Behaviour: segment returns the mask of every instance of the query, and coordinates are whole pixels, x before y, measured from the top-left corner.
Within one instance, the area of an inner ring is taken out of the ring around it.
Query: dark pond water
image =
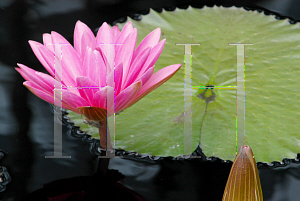
[[[91,144],[85,140],[70,135],[72,127],[63,124],[63,155],[72,157],[60,159],[50,159],[45,157],[53,154],[53,138],[54,118],[52,107],[29,92],[22,84],[23,80],[13,67],[18,63],[25,63],[37,70],[43,69],[33,55],[27,42],[29,38],[41,42],[42,33],[54,30],[71,39],[75,22],[80,19],[94,29],[101,25],[103,21],[112,22],[122,16],[131,15],[136,12],[151,7],[159,9],[165,7],[170,9],[176,5],[184,6],[172,1],[142,1],[138,4],[133,1],[118,0],[113,2],[109,1],[53,0],[42,0],[43,4],[33,0],[25,5],[26,1],[0,0],[0,7],[0,94],[0,151],[0,165],[6,168],[0,168],[0,182],[4,182],[8,171],[11,178],[10,182],[0,188],[0,201],[12,201],[21,199],[28,194],[41,188],[45,184],[60,179],[82,176],[91,176],[96,172],[98,160],[97,156],[90,151]],[[170,200],[174,201],[178,200],[221,200],[232,162],[224,162],[216,158],[206,161],[199,159],[174,160],[170,158],[143,158],[125,154],[123,158],[115,158],[111,159],[109,168],[118,170],[125,176],[124,185],[148,199],[154,201]],[[299,160],[286,160],[284,164],[276,163],[271,166],[264,164],[258,164],[260,177],[265,201],[295,201],[300,200],[300,167]],[[255,1],[256,5],[267,8],[284,16],[290,16],[297,20],[300,19],[299,4],[292,0],[284,1]],[[200,6],[209,1],[189,1]],[[245,1],[248,6],[254,5],[253,1]],[[235,1],[229,1],[229,5]]]

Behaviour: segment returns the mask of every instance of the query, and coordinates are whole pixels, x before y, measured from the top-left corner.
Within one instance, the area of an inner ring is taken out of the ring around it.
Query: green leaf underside
[[[170,80],[149,94],[134,105],[115,117],[115,147],[131,151],[161,156],[178,156],[184,154],[184,47],[175,45],[175,43],[200,43],[201,45],[192,47],[192,86],[236,86],[236,46],[231,46],[227,43],[252,43],[252,46],[245,46],[245,126],[246,144],[252,148],[257,161],[270,162],[275,160],[280,161],[284,158],[295,158],[300,151],[300,138],[298,126],[300,98],[298,85],[300,73],[299,61],[300,53],[300,30],[298,24],[290,25],[287,20],[277,20],[272,16],[266,16],[255,11],[246,11],[240,8],[206,7],[202,9],[195,9],[190,7],[186,10],[178,9],[172,12],[164,11],[160,14],[153,10],[140,21],[132,21],[133,25],[138,31],[138,43],[149,33],[159,26],[162,31],[161,39],[167,38],[162,54],[155,65],[155,72],[164,67],[173,64],[181,63],[182,67]],[[236,89],[215,89],[216,99],[209,104],[202,125],[206,102],[196,96],[204,90],[193,89],[192,100],[192,127],[193,151],[198,146],[200,139],[200,130],[202,124],[201,146],[206,155],[219,157],[225,160],[233,160],[236,153]],[[80,115],[70,112],[70,118],[86,132],[90,129],[87,125],[83,124]],[[88,131],[98,139],[98,129]],[[126,24],[122,23],[120,28]]]

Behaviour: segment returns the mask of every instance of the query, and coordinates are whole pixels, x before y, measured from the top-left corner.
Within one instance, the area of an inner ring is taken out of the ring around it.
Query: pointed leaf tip
[[[246,146],[241,146],[233,163],[224,192],[222,201],[263,201],[263,197],[261,185],[257,167],[255,159],[252,151],[250,146],[244,145]]]

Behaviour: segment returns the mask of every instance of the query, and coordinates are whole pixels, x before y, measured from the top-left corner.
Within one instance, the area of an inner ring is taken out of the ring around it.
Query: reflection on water
[[[11,179],[11,178],[8,172],[6,167],[2,166],[0,166],[0,193],[5,191],[6,189],[6,185],[10,183]],[[3,150],[0,150],[0,160],[4,157],[5,153],[4,154]]]
[[[300,195],[299,189],[300,183],[300,166],[299,162],[297,163],[292,163],[284,167],[279,167],[271,169],[263,168],[259,168],[259,172],[261,176],[261,182],[263,190],[264,196],[264,200],[280,201],[284,200],[293,201],[298,199]]]

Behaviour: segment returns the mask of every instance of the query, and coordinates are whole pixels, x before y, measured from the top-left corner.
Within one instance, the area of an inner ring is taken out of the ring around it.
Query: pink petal
[[[113,42],[113,38],[111,29],[107,23],[105,21],[99,29],[96,37],[97,47],[100,44],[106,44],[111,43]]]
[[[154,30],[145,37],[141,42],[134,53],[133,58],[135,59],[137,55],[147,47],[149,47],[147,46],[153,47],[159,42],[161,33],[161,29],[159,28],[158,28]]]
[[[118,112],[127,108],[129,103],[132,101],[133,101],[134,97],[138,94],[141,89],[142,85],[141,81],[137,81],[139,82],[134,83],[121,92],[117,97],[116,95],[115,102],[115,112]]]
[[[61,63],[60,59],[56,57],[55,56],[53,53],[44,46],[40,45],[38,45],[38,49],[41,56],[50,68],[53,69],[53,74],[50,74],[65,85],[69,87],[75,87],[76,85],[74,77],[74,75],[70,74],[73,72],[69,70],[69,69],[64,62]],[[71,89],[69,90],[79,95],[78,91],[75,89]],[[66,55],[67,52],[63,52],[62,55]],[[61,47],[62,49],[66,47]],[[67,46],[71,47],[68,45],[67,45]],[[56,67],[56,71],[55,69]],[[55,74],[56,72],[56,76]]]
[[[67,70],[63,67],[62,66],[61,61],[51,53],[48,49],[44,47],[40,47],[40,49],[39,50],[41,55],[47,64],[52,68],[53,68],[53,74],[52,76],[54,77],[65,85],[68,86],[75,86],[75,82],[74,80]]]
[[[109,84],[110,83],[111,83],[112,76],[114,76],[115,88],[115,94],[118,95],[120,93],[121,89],[122,80],[123,70],[123,63],[120,63],[119,65],[115,67],[114,71],[112,71],[109,75],[107,79]]]
[[[96,107],[102,108],[106,108],[106,99],[107,87],[102,87],[99,91],[94,94],[93,99],[93,106]]]
[[[140,91],[134,98],[127,107],[130,107],[142,98],[161,85],[168,80],[178,71],[181,66],[181,64],[175,64],[166,67],[158,71],[150,77],[148,81],[145,83]]]
[[[109,86],[107,86],[102,88],[98,91],[98,92],[94,94],[93,101],[93,106],[101,108],[107,108],[107,100],[106,102],[107,93],[111,93],[113,92],[113,88]],[[108,101],[109,103],[113,102],[113,97],[109,97],[111,98]]]
[[[66,87],[63,83],[59,82],[52,77],[48,75],[41,72],[36,72],[37,76],[39,76],[40,79],[43,80],[44,83],[48,85],[49,89],[48,87],[49,91],[53,91],[54,88],[66,88]]]
[[[110,67],[114,66],[114,61],[115,53],[114,46],[114,41],[111,29],[107,23],[105,22],[104,22],[98,31],[96,39],[96,46],[100,48],[107,59],[108,62]]]
[[[25,86],[34,94],[40,98],[52,104],[54,104],[54,101],[53,92],[50,93],[46,92],[39,86],[34,83],[30,81],[26,81],[22,84]]]
[[[67,79],[64,76],[71,76],[74,81],[75,79],[75,78],[81,75],[82,75],[81,64],[81,60],[78,55],[74,49],[71,45],[64,45],[60,48],[62,48],[62,67],[65,72],[67,72],[67,74],[63,74],[63,78],[63,79]]]
[[[144,64],[147,59],[151,49],[152,48],[148,47],[142,51],[137,57],[131,66],[125,83],[122,87],[122,89],[126,88],[127,87],[131,84],[136,80],[138,75],[139,75],[140,71]]]
[[[80,96],[89,102],[89,105],[93,105],[93,97],[95,93],[99,90],[99,88],[95,82],[89,78],[84,76],[81,76],[76,78],[77,88],[80,94]]]
[[[154,70],[154,66],[150,68],[139,78],[138,78],[132,82],[140,81],[142,82],[142,86],[144,86],[144,85],[149,79],[153,74]]]
[[[127,76],[129,72],[131,61],[134,49],[135,49],[137,37],[137,31],[135,27],[130,35],[128,35],[123,44],[117,56],[115,61],[116,65],[121,64],[119,63],[123,62],[123,69],[122,86],[123,86],[126,80]]]
[[[55,49],[57,48],[61,48],[62,56],[61,58],[59,57],[58,59],[61,59],[62,77],[64,84],[70,87],[75,87],[75,79],[76,77],[81,75],[81,60],[77,53],[68,41],[63,37],[59,34],[53,31],[51,33],[52,40],[55,45]]]
[[[52,40],[51,35],[47,33],[44,33],[43,36],[43,40],[44,46],[46,46],[53,54],[54,52],[54,46]]]
[[[71,45],[63,36],[58,33],[54,31],[52,31],[51,34],[52,41],[54,45],[60,44],[61,45]],[[55,46],[54,49],[55,51]]]
[[[21,67],[21,66],[25,69],[26,69],[28,73],[24,73],[23,71],[25,70],[22,70],[22,68],[15,68],[22,76],[25,80],[30,81],[31,81],[31,77],[28,76],[28,74],[35,74],[36,71],[22,64],[17,63],[18,66]]]
[[[48,75],[41,72],[35,71],[34,70],[29,68],[24,65],[20,64],[17,65],[21,68],[20,69],[16,68],[16,69],[26,80],[30,81],[41,88],[41,90],[42,90],[48,93],[52,93],[53,90],[55,86],[56,86],[60,87],[58,88],[65,87],[64,85],[56,80],[52,77]]]
[[[31,92],[43,100],[52,104],[54,104],[54,96],[53,91],[51,94],[44,91],[39,87],[33,83],[29,81],[27,81],[22,84],[27,87]],[[66,109],[68,109],[80,114],[80,113],[76,108],[72,108],[72,107],[63,102],[62,103],[62,107]],[[55,104],[58,106],[60,106],[60,104]]]
[[[116,55],[118,55],[118,53],[120,50],[122,46],[124,41],[129,34],[132,33],[133,29],[131,21],[129,21],[123,28],[120,34],[116,40],[115,43],[116,43],[115,50]]]
[[[140,71],[139,76],[140,76],[156,63],[156,62],[160,55],[163,49],[166,39],[164,39],[157,44],[157,45],[152,48],[148,57],[147,60],[144,65]]]
[[[77,95],[76,94],[64,89],[55,89],[55,93],[60,94],[61,94],[62,97],[62,101],[69,105],[70,107],[75,108],[87,106],[90,106],[90,104],[83,98]]]
[[[93,52],[93,50],[89,47],[88,47],[86,52],[85,55],[83,62],[82,71],[82,75],[87,77],[89,78],[98,85],[100,83],[99,76],[99,68],[103,66],[101,66],[97,65],[96,60],[96,56]]]
[[[75,26],[74,35],[74,47],[76,51],[81,58],[84,58],[87,47],[93,48],[91,49],[94,50],[96,44],[95,37],[93,33],[89,27],[85,24],[78,20]]]
[[[73,58],[75,59],[79,58],[80,59],[77,53],[69,42],[62,36],[58,33],[54,31],[51,32],[52,41],[54,45],[54,51],[56,48],[60,48],[60,50],[62,53],[62,57],[58,57],[60,60],[63,59],[63,53],[67,51],[63,51],[64,49],[68,51],[67,55],[70,55],[72,60]],[[70,57],[66,57],[66,59],[70,59]],[[78,65],[81,64],[80,62]],[[78,70],[77,68],[76,70]]]
[[[94,72],[98,78],[96,79],[95,77],[95,80],[99,80],[99,84],[96,82],[97,83],[99,87],[103,87],[107,85],[106,83],[107,67],[108,64],[105,62],[107,62],[105,56],[103,56],[102,57],[101,52],[97,51],[99,50],[94,50],[93,53],[95,58],[96,64],[95,66],[97,67]]]
[[[82,58],[84,57],[85,53],[85,52],[88,46],[89,47],[93,49],[91,50],[94,50],[96,46],[95,35],[94,37],[93,33],[89,33],[86,31],[84,31],[83,35],[82,33],[81,44],[81,54],[78,53],[78,55]]]
[[[40,54],[42,59],[44,60],[48,67],[49,68],[51,69],[50,72],[48,71],[54,78],[55,76],[55,60],[56,58],[54,54],[49,49],[44,46],[39,45],[37,46],[38,48],[39,54]]]
[[[49,66],[52,68],[53,68],[53,74],[52,76],[54,77],[65,85],[71,87],[75,87],[76,85],[75,81],[72,74],[69,73],[71,73],[67,67],[65,65],[67,64],[61,62],[58,58],[53,55],[53,53],[43,46],[44,47],[39,47],[39,50],[42,57],[48,65]]]
[[[120,34],[120,31],[117,25],[116,25],[112,27],[111,30],[113,38],[114,43],[119,36]]]
[[[45,91],[50,91],[51,93],[52,88],[46,83],[37,75],[37,71],[34,70],[29,68],[24,65],[20,64],[17,65],[21,68],[20,69],[16,69],[25,79],[32,82],[38,86]]]
[[[54,62],[54,54],[48,49],[43,45],[37,42],[33,41],[29,41],[29,43],[34,53],[38,59],[48,72],[53,76],[54,76],[54,71],[53,66],[50,65],[45,59],[42,55],[40,51],[42,51],[49,57],[51,57],[51,55]]]

